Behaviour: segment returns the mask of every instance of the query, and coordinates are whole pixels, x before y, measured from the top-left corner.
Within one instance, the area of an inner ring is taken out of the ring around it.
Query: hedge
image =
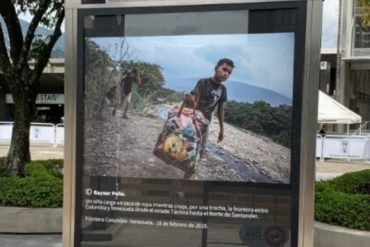
[[[63,191],[63,177],[62,172],[63,164],[63,160],[43,160],[41,161],[33,161],[26,165],[25,170],[25,177],[8,177],[4,176],[0,177],[0,206],[12,206],[35,207],[62,207]]]
[[[0,177],[8,176],[9,174],[9,173],[4,164],[5,162],[5,157],[0,157]]]
[[[370,231],[370,196],[369,192],[370,184],[370,169],[357,172],[348,173],[332,180],[316,182],[315,205],[315,220],[333,225],[336,225],[349,228]]]

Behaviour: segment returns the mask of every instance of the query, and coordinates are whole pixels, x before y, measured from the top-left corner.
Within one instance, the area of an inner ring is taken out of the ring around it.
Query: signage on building
[[[328,66],[328,62],[326,61],[321,61],[320,64],[320,70],[327,70]]]
[[[36,104],[64,104],[64,94],[39,94],[37,95]],[[13,98],[11,94],[6,94],[6,103],[9,104],[14,104],[14,102]]]

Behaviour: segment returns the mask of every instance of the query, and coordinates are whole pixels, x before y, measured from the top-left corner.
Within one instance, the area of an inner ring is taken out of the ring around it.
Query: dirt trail
[[[150,117],[131,112],[128,119],[120,118],[120,111],[114,117],[108,109],[103,114],[103,120],[95,119],[87,122],[85,126],[85,154],[90,154],[85,157],[85,172],[92,175],[129,177],[189,179],[194,180],[238,181],[288,183],[290,174],[289,150],[266,139],[238,129],[229,125],[225,126],[225,141],[216,145],[216,133],[218,133],[218,124],[213,122],[207,147],[208,151],[207,155],[203,157],[195,173],[190,175],[183,170],[168,164],[153,155],[152,151],[163,126],[164,120],[158,117]]]

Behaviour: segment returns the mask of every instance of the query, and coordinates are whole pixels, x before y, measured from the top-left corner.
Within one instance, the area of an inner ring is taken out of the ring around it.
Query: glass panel
[[[237,245],[258,246],[290,246],[291,218],[291,192],[290,185],[291,163],[291,135],[294,62],[295,26],[295,10],[276,12],[278,29],[271,23],[266,27],[266,22],[253,12],[255,24],[250,23],[248,10],[234,11],[193,12],[100,16],[89,16],[84,19],[84,36],[83,157],[81,234],[82,246],[229,246]],[[286,19],[282,18],[285,12],[290,15]]]
[[[248,11],[220,11],[218,12],[208,12],[174,13],[126,15],[126,31],[125,36],[156,36],[179,35],[188,35],[223,34],[229,34],[248,33]]]

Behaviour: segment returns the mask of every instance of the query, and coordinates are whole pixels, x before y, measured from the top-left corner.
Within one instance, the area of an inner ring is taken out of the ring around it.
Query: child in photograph
[[[191,93],[186,95],[186,99],[195,102],[195,109],[201,111],[207,119],[211,122],[212,114],[216,106],[218,106],[218,117],[220,126],[220,130],[218,136],[218,141],[221,142],[224,137],[224,113],[225,103],[227,100],[227,92],[226,88],[222,83],[228,80],[234,68],[234,64],[233,61],[227,58],[223,58],[218,61],[215,67],[215,72],[213,77],[208,78],[200,79]],[[206,133],[207,133],[202,142],[202,153],[204,153],[206,146],[208,136],[209,126]]]
[[[109,89],[109,90],[104,96],[104,97],[99,106],[99,109],[97,115],[100,119],[101,117],[102,112],[105,106],[113,106],[113,108],[112,115],[114,116],[116,111],[117,99],[116,95],[117,87],[118,86],[113,86],[113,87]]]
[[[141,81],[140,76],[137,69],[135,68],[131,70],[127,70],[122,79],[121,82],[120,86],[121,90],[121,99],[120,106],[124,105],[124,112],[122,117],[128,120],[127,113],[131,103],[131,97],[132,83],[134,82],[139,86],[141,85]]]

